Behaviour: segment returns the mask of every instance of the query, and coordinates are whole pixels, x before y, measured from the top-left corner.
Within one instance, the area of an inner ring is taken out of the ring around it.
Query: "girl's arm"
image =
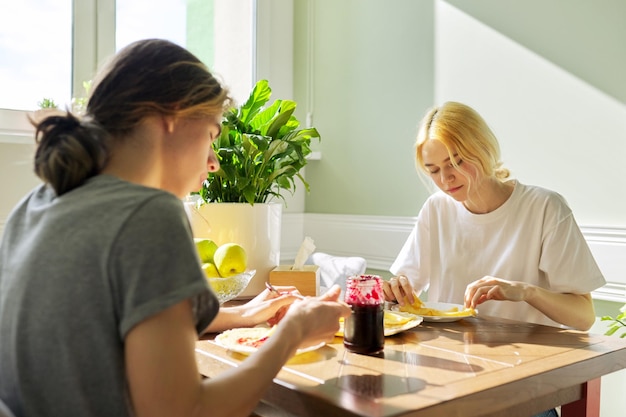
[[[248,416],[252,411],[283,365],[299,348],[331,340],[339,327],[339,319],[350,314],[350,308],[343,303],[336,301],[340,291],[338,287],[320,298],[310,298],[294,303],[271,337],[257,352],[247,358],[238,366],[214,378],[202,379],[197,368],[194,350],[197,336],[193,323],[191,306],[188,301],[181,302],[140,323],[129,332],[125,341],[126,373],[133,407],[138,417],[185,416]]]
[[[524,301],[537,309],[551,319],[566,326],[581,330],[587,330],[595,323],[595,312],[590,294],[557,293],[524,282],[508,281],[499,278],[487,276],[468,285],[465,294],[465,306],[473,308],[486,301],[493,300]]]
[[[286,311],[288,307],[295,301],[302,298],[298,293],[296,288],[291,286],[280,286],[276,287],[282,295],[278,296],[266,289],[247,303],[238,306],[226,307],[221,307],[217,316],[204,332],[211,333],[220,332],[231,328],[246,327],[250,327],[276,319],[280,318]]]

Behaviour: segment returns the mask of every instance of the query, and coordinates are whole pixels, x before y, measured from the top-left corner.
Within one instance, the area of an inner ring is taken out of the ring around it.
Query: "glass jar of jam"
[[[344,345],[346,349],[352,352],[364,354],[373,354],[381,352],[384,348],[384,315],[383,308],[384,304],[383,283],[381,276],[371,275],[361,275],[348,277],[344,301],[352,307],[352,314],[344,320]]]

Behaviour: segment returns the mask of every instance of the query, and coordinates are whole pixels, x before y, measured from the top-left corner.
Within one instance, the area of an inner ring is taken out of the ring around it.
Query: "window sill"
[[[321,160],[322,158],[322,153],[319,151],[314,151],[306,157],[307,160],[312,161],[317,160]]]
[[[30,145],[34,143],[34,129],[27,117],[28,112],[24,111],[14,110],[0,109],[0,143],[25,144]]]

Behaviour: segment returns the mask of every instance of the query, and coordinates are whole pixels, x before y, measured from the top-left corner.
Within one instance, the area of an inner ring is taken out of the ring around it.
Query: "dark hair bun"
[[[77,117],[68,112],[62,115],[52,115],[42,120],[36,127],[36,141],[38,145],[35,155],[35,173],[45,182],[50,184],[59,196],[81,185],[89,178],[100,173],[107,159],[106,133],[95,123],[88,121],[82,121]]]

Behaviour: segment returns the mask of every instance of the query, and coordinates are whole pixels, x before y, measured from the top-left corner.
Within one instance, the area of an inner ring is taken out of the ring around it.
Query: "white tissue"
[[[310,256],[316,249],[314,242],[311,238],[307,236],[304,240],[300,247],[296,256],[292,270],[302,270],[305,263]]]

